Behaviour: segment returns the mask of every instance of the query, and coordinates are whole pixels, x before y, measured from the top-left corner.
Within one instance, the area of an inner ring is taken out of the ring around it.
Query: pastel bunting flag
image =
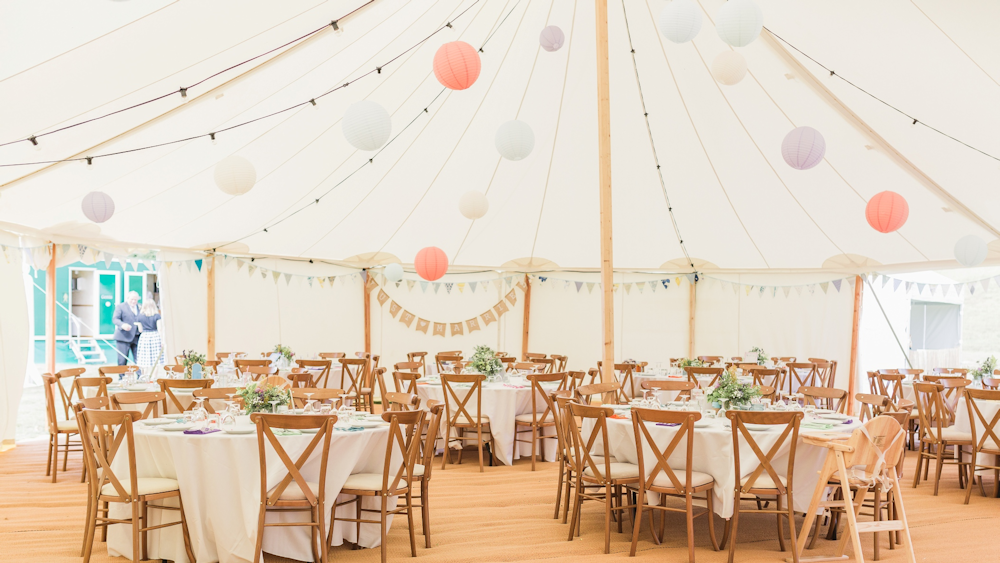
[[[462,282],[457,283],[457,284],[459,292],[462,293],[464,292],[464,288],[466,284],[463,282]]]
[[[832,283],[837,292],[840,292],[841,287],[843,279],[836,279],[838,280],[833,280]]]
[[[592,293],[593,290],[596,284],[594,283],[596,282],[587,282],[586,285],[588,289],[588,293]]]
[[[365,276],[366,272],[363,269],[362,274],[364,280],[366,278],[365,286],[367,290],[371,290],[378,285],[378,283],[374,276]]]
[[[407,287],[408,291],[411,291],[414,287],[417,281],[413,280],[406,280]]]
[[[526,291],[526,286],[524,282],[525,281],[520,281],[516,283],[516,286],[522,290],[522,291]],[[544,282],[545,278],[539,278]]]
[[[257,268],[253,265],[252,264],[248,265],[248,274],[252,277]]]
[[[576,291],[578,294],[583,286],[583,282],[577,281],[575,282],[574,282],[576,289]]]

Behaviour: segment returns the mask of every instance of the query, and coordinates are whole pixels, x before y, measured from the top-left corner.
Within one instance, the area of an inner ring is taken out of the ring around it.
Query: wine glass
[[[203,406],[204,398],[195,398],[196,407],[193,410],[193,418],[194,422],[201,422],[205,421],[208,417],[208,412]]]
[[[276,399],[268,401],[272,407],[272,414],[276,414],[277,413],[276,408],[277,404],[282,401],[279,400],[281,399]]]
[[[313,410],[310,405],[312,401],[311,397],[314,393],[310,392],[308,393],[304,393],[306,400],[304,407],[304,412],[307,414],[312,414]]]

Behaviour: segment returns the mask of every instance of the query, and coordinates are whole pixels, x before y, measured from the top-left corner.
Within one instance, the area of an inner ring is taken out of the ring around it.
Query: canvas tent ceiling
[[[41,161],[113,152],[219,130],[314,97],[404,53],[386,68],[310,105],[221,134],[216,145],[204,138],[96,161],[92,170],[80,163],[0,168],[0,220],[9,229],[120,246],[159,248],[212,248],[240,238],[228,251],[341,260],[364,255],[410,263],[420,247],[439,245],[458,268],[500,267],[513,262],[583,270],[599,266],[594,14],[592,2],[451,0],[427,1],[378,0],[343,22],[341,34],[330,30],[205,82],[184,103],[176,96],[45,138],[37,150],[26,143],[0,147],[0,163]],[[722,0],[702,0],[704,27],[692,44],[672,45],[655,28],[663,0],[624,0],[655,147],[684,244],[701,271],[834,271],[942,268],[953,265],[953,243],[969,233],[991,242],[998,238],[1000,163],[913,122],[832,76],[802,55],[765,36],[741,50],[752,73],[734,87],[718,86],[708,69],[715,56],[727,49],[711,25]],[[59,54],[26,69],[7,66],[0,88],[7,109],[0,123],[0,142],[24,137],[134,104],[193,82],[310,31],[363,3],[310,1],[260,2],[178,0],[149,7],[150,12],[96,38],[50,32],[48,51]],[[1000,21],[1000,6],[990,2],[898,1],[797,2],[793,0],[758,0],[767,28],[875,95],[987,153],[999,155],[1000,39],[990,22]],[[609,6],[615,268],[682,270],[685,256],[671,225],[643,118],[620,0]],[[363,98],[379,102],[391,113],[394,135],[412,122],[371,164],[348,177],[372,156],[349,147],[339,123],[346,107]],[[459,40],[482,45],[482,75],[469,90],[443,93],[430,68],[434,53],[443,42]],[[810,171],[792,170],[781,159],[780,142],[789,129],[808,124],[826,136],[827,160]],[[906,197],[911,219],[897,234],[881,235],[864,222],[865,201],[888,188]],[[248,195],[229,197],[214,187],[213,165],[232,153],[253,161],[259,182]],[[502,161],[493,145],[496,127],[513,118],[531,124],[535,150],[523,161]],[[91,190],[105,191],[116,201],[116,215],[98,227],[81,214],[80,201]],[[459,215],[457,201],[468,189],[486,192],[491,211],[475,223]],[[552,54],[538,48],[538,34],[547,24],[560,26],[567,44]],[[454,27],[407,51],[439,26],[454,19]],[[88,15],[57,25],[87,25]],[[259,230],[306,208],[264,234]]]

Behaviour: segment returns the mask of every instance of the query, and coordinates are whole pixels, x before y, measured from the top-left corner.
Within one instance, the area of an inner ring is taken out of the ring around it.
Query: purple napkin
[[[853,419],[849,419],[841,423],[846,425],[848,424],[852,424],[853,423]]]
[[[664,426],[673,427],[680,426],[680,423],[656,423],[657,426]]]
[[[200,429],[193,429],[185,430],[183,434],[198,435],[202,435],[214,433],[221,431],[217,429],[202,428]]]

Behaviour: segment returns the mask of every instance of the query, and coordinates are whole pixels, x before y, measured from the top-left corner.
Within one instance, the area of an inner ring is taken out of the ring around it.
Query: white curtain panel
[[[30,341],[28,308],[22,264],[21,253],[14,249],[8,249],[5,257],[0,254],[0,408],[0,439],[4,445],[12,443],[15,437],[17,414],[25,380],[25,375],[30,349]]]

